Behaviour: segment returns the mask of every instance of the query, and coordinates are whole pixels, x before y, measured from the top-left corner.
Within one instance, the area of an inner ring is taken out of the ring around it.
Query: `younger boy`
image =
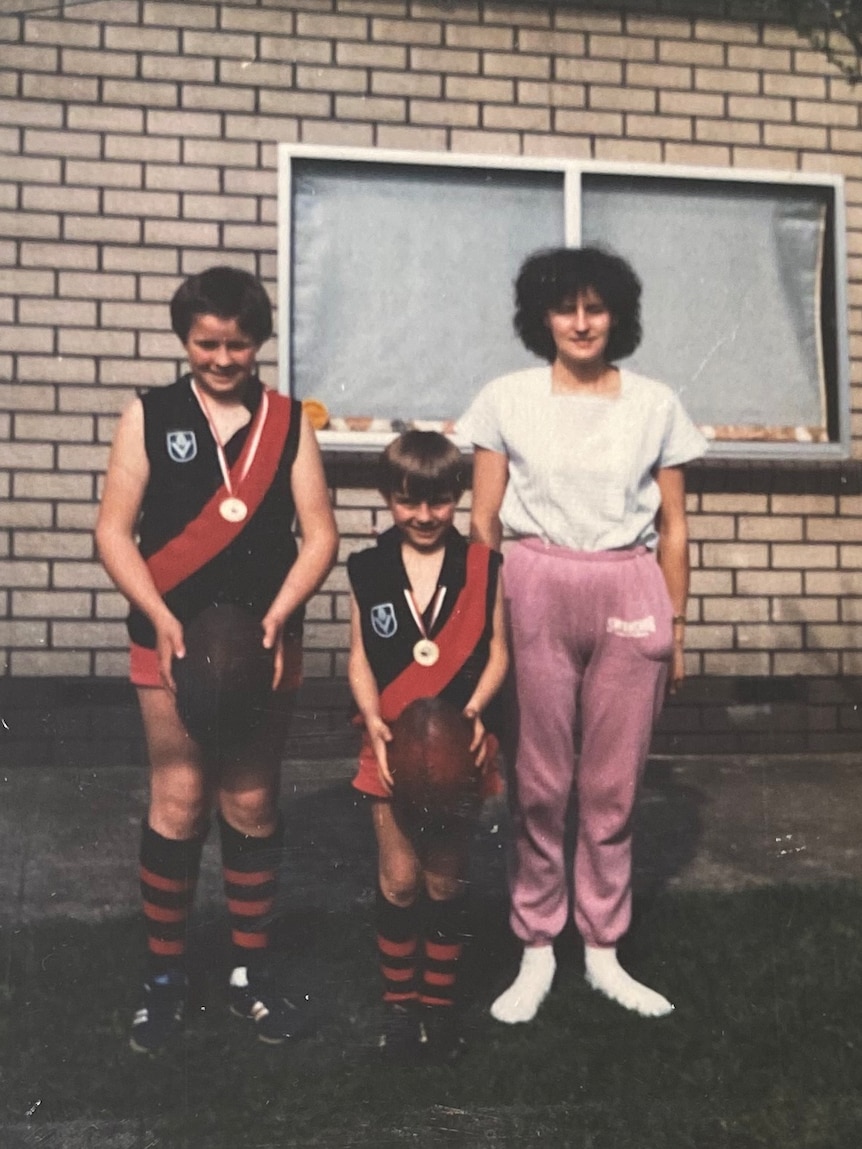
[[[354,786],[370,797],[379,854],[376,923],[385,1012],[380,1048],[389,1059],[410,1060],[424,1051],[435,1062],[454,1062],[465,1049],[456,1015],[456,983],[462,943],[469,827],[460,822],[420,835],[391,801],[393,780],[386,761],[391,724],[416,697],[440,697],[456,705],[474,724],[473,752],[488,793],[498,777],[491,768],[495,739],[487,734],[481,717],[504,680],[508,664],[499,578],[500,555],[481,544],[468,544],[452,524],[463,486],[463,461],[459,450],[440,433],[410,430],[393,441],[381,455],[377,484],[395,523],[370,549],[349,556],[348,569],[352,592],[349,679],[366,733]]]

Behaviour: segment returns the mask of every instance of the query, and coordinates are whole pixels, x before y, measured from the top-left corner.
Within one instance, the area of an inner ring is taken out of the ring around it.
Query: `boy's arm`
[[[283,668],[283,651],[279,638],[285,620],[313,595],[331,570],[337,551],[338,537],[319,449],[314,431],[303,413],[298,448],[291,474],[291,488],[296,510],[301,544],[298,556],[262,621],[264,648],[275,648],[275,671],[273,689],[277,686]]]
[[[492,631],[488,660],[471,697],[464,709],[464,714],[474,720],[474,737],[471,749],[480,751],[477,760],[480,766],[484,759],[484,726],[481,721],[481,714],[502,686],[508,670],[509,660],[505,626],[501,580],[498,574],[492,622]]]
[[[364,649],[359,609],[354,595],[351,591],[350,636],[350,649],[348,663],[348,678],[353,696],[368,733],[377,760],[380,777],[387,790],[391,790],[393,781],[387,763],[386,744],[393,736],[380,714],[380,704],[378,687]]]

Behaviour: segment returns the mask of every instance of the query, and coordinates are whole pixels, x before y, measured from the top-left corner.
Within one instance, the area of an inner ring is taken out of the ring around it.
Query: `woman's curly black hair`
[[[226,320],[235,319],[239,329],[259,347],[270,337],[273,331],[272,304],[268,294],[260,281],[249,272],[230,266],[215,266],[188,278],[178,288],[170,303],[172,329],[184,345],[187,341],[189,333],[196,317],[200,315],[213,315]]]
[[[550,362],[556,358],[556,347],[546,322],[547,312],[561,308],[565,301],[573,298],[586,289],[592,288],[607,306],[614,320],[605,355],[609,362],[628,356],[637,348],[641,339],[640,305],[641,283],[631,266],[621,257],[597,247],[544,249],[533,254],[522,264],[515,283],[516,308],[514,326],[523,344],[531,351]]]

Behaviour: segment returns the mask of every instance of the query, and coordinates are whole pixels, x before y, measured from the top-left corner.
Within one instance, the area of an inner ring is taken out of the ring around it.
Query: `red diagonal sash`
[[[249,515],[240,523],[228,523],[219,512],[219,505],[229,493],[223,483],[194,519],[182,531],[146,560],[151,575],[159,592],[164,595],[204,566],[235,540],[261,503],[275,476],[290,426],[291,416],[291,400],[270,390],[268,414],[262,430],[255,458],[241,486],[241,495],[248,508]],[[254,420],[242,451],[231,471],[231,477],[241,474],[254,436]],[[261,416],[262,404],[255,416]]]
[[[424,666],[412,661],[380,694],[380,716],[387,722],[393,721],[409,703],[417,698],[437,696],[456,675],[479,641],[484,630],[486,619],[489,561],[489,547],[474,542],[468,549],[466,580],[449,617],[434,639],[440,650],[440,657],[433,666]]]

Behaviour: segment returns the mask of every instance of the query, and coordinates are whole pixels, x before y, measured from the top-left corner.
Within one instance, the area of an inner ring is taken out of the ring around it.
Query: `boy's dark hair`
[[[565,301],[592,287],[613,315],[614,323],[604,356],[610,362],[630,355],[641,341],[640,305],[641,283],[631,266],[621,257],[597,247],[542,249],[528,257],[521,267],[515,283],[516,312],[514,318],[515,329],[525,346],[539,356],[552,363],[556,357],[556,347],[546,323],[547,311],[560,309]]]
[[[228,266],[216,266],[208,269],[185,280],[176,291],[170,303],[172,329],[184,345],[187,341],[189,333],[196,316],[207,314],[224,319],[235,319],[242,332],[259,347],[272,335],[273,327],[271,300],[261,282],[254,276],[240,269]]]
[[[463,492],[465,483],[465,466],[460,450],[444,435],[435,431],[410,430],[401,434],[389,444],[381,454],[378,464],[378,489],[385,499],[395,495],[405,496],[413,502],[433,502],[450,496],[457,501]]]

